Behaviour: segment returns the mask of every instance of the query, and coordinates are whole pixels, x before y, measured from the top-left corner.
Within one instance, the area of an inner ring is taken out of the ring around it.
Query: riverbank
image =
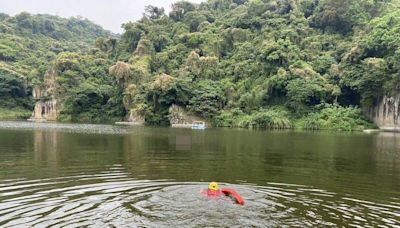
[[[0,121],[3,120],[11,120],[26,119],[30,117],[32,112],[32,111],[26,109],[16,108],[11,109],[5,108],[1,108],[0,106]]]
[[[378,127],[370,120],[365,117],[359,108],[351,107],[343,107],[335,105],[325,105],[314,111],[310,111],[298,116],[284,107],[278,106],[262,109],[257,111],[245,112],[239,109],[225,110],[216,115],[208,120],[208,126],[251,129],[304,130],[321,130],[344,131],[363,131],[367,129],[378,129]],[[31,115],[31,111],[18,109],[12,110],[4,110],[0,109],[0,120],[28,119]],[[147,121],[138,122],[100,121],[91,122],[89,121],[58,121],[61,123],[81,123],[110,124],[134,126],[143,125],[160,126],[151,122]],[[30,120],[43,122],[47,119],[29,119]],[[174,124],[169,118],[169,122],[173,128]],[[121,117],[115,117],[116,120],[123,118]]]
[[[366,129],[376,129],[377,127],[374,123],[365,116],[359,108],[351,107],[344,107],[336,105],[331,105],[325,104],[318,109],[301,114],[294,113],[283,107],[276,106],[269,109],[258,110],[250,113],[246,113],[239,109],[224,111],[214,118],[213,125],[221,127],[233,127],[248,128],[271,129],[289,129],[312,130],[323,130],[346,131],[362,131]]]

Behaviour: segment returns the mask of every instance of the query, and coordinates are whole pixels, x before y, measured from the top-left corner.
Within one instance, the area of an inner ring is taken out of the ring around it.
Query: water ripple
[[[247,227],[263,227],[267,226],[282,227],[329,226],[346,226],[375,227],[380,225],[389,226],[400,226],[400,207],[397,201],[387,204],[371,202],[341,195],[321,189],[308,186],[279,183],[267,183],[266,186],[220,184],[236,189],[246,200],[246,206],[237,206],[230,198],[223,198],[216,200],[207,200],[199,193],[208,183],[194,182],[176,182],[169,180],[140,180],[131,178],[122,168],[113,167],[106,171],[91,175],[87,174],[72,175],[68,177],[51,178],[40,180],[25,180],[21,179],[0,181],[0,227],[14,227],[18,226],[31,227],[77,227],[86,226],[101,227],[105,226],[128,227],[177,227],[181,226],[202,227],[206,226]]]

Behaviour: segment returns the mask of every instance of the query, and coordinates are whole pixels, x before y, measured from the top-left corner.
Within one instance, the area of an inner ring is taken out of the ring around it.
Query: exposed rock
[[[207,125],[209,125],[203,118],[188,114],[185,108],[181,107],[177,105],[172,105],[169,109],[169,115],[170,125],[173,127],[191,127],[192,123],[195,121],[201,121],[206,122]]]
[[[36,87],[35,85],[32,91],[32,95],[35,100],[39,100],[42,96],[42,90],[40,86],[36,85]]]
[[[142,126],[145,124],[145,120],[144,115],[143,115],[136,109],[131,109],[127,118],[127,121],[125,122],[117,122],[114,124],[119,125],[136,126]]]
[[[128,122],[133,123],[135,123],[135,125],[143,125],[145,124],[145,120],[144,116],[139,113],[138,112],[134,110],[130,110],[128,118]]]
[[[133,104],[132,105],[134,97],[137,95],[138,91],[138,89],[136,85],[134,84],[130,84],[125,90],[124,92],[123,101],[124,106],[126,110],[129,110]]]
[[[55,69],[51,68],[46,72],[46,73],[44,76],[45,87],[44,96],[52,95],[54,92],[56,85],[56,78],[57,74]]]
[[[365,109],[366,114],[377,124],[380,129],[387,130],[400,131],[400,115],[399,111],[400,98],[400,94],[396,95],[398,96],[386,97],[386,96],[378,100],[375,106]]]
[[[37,100],[31,117],[28,121],[56,121],[58,114],[59,107],[57,105],[57,100],[54,96],[55,81],[56,75],[56,71],[53,69],[49,69],[44,76],[44,88],[38,85],[35,86],[32,91],[34,99]],[[39,100],[46,96],[52,97],[51,99],[46,101]]]
[[[27,120],[32,121],[56,121],[57,117],[57,101],[54,99],[47,101],[40,101],[36,102],[34,110],[31,118]]]

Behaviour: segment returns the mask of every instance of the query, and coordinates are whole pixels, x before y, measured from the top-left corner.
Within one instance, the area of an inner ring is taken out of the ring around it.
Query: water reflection
[[[376,134],[374,138],[374,142],[376,150],[374,154],[375,162],[379,168],[378,172],[379,174],[379,178],[385,178],[390,177],[391,181],[390,180],[387,184],[395,187],[400,192],[400,175],[398,175],[400,172],[400,134],[396,133],[385,132],[381,132]]]
[[[375,144],[378,151],[378,152],[391,153],[395,156],[399,157],[400,155],[400,134],[398,133],[384,132],[378,132],[374,138]]]
[[[175,145],[175,150],[178,151],[190,151],[192,148],[192,136],[190,135],[178,135],[174,136],[171,136],[170,139],[169,144],[171,145]]]
[[[61,130],[54,127],[47,129],[43,126],[28,129],[19,127],[3,129],[0,122],[0,226],[59,226],[71,224],[85,226],[103,226],[107,225],[124,226],[131,224],[148,227],[192,225],[197,226],[239,225],[246,226],[309,226],[352,225],[365,227],[383,225],[389,226],[400,225],[400,171],[399,167],[400,141],[399,135],[386,133],[368,135],[321,132],[252,131],[233,129],[209,129],[205,131],[193,131],[189,129],[151,128],[127,128],[110,127],[111,132],[99,134],[101,126],[89,126],[90,131],[82,134],[83,127],[65,125]],[[210,180],[220,181],[224,185],[236,188],[246,199],[246,208],[237,207],[229,201],[211,203],[201,198],[197,193]]]
[[[239,206],[235,204],[228,198],[223,198],[216,200],[208,200],[198,193],[207,183],[186,182],[186,183],[161,180],[140,180],[129,177],[129,173],[120,165],[115,165],[96,175],[79,175],[42,180],[18,181],[10,182],[0,181],[0,226],[5,227],[26,226],[30,227],[35,226],[41,227],[48,226],[60,227],[67,226],[79,227],[84,226],[102,227],[107,226],[123,227],[127,226],[164,227],[192,226],[197,227],[212,226],[279,227],[283,226],[294,227],[319,226],[349,226],[376,227],[380,225],[393,226],[399,225],[400,206],[393,204],[384,204],[376,202],[361,200],[325,190],[303,185],[293,185],[281,183],[265,183],[264,186],[221,184],[223,186],[234,188],[242,194],[246,201],[246,206]]]
[[[54,170],[58,170],[60,160],[58,152],[59,152],[59,147],[58,149],[59,143],[60,133],[56,131],[45,131],[39,130],[33,132],[34,138],[33,140],[34,144],[34,161],[37,166],[46,166]]]

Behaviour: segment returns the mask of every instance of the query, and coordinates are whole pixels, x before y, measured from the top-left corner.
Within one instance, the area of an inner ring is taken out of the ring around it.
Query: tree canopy
[[[0,61],[28,79],[27,91],[34,83],[45,84],[44,76],[47,69],[55,69],[57,73],[57,82],[60,86],[54,93],[61,97],[65,94],[73,98],[65,99],[64,111],[77,118],[68,118],[77,122],[84,113],[95,113],[80,119],[91,121],[101,120],[93,110],[107,109],[110,114],[109,118],[122,118],[132,112],[141,113],[148,124],[166,124],[168,119],[168,108],[174,104],[180,105],[192,114],[201,116],[220,126],[254,126],[276,128],[296,127],[315,128],[315,118],[324,118],[335,111],[348,113],[349,119],[336,122],[332,120],[318,124],[318,128],[333,128],[329,123],[342,123],[345,130],[369,125],[359,108],[373,105],[379,97],[395,93],[399,91],[400,29],[400,4],[397,0],[352,1],[338,0],[209,0],[198,4],[182,1],[174,3],[168,16],[163,9],[156,6],[146,6],[141,20],[123,24],[124,32],[120,37],[115,37],[84,19],[74,18],[67,20],[45,15],[31,15],[23,13],[14,17],[0,15]],[[86,40],[88,48],[79,49]],[[43,45],[51,47],[49,51],[44,50]],[[351,118],[361,120],[350,123]]]

